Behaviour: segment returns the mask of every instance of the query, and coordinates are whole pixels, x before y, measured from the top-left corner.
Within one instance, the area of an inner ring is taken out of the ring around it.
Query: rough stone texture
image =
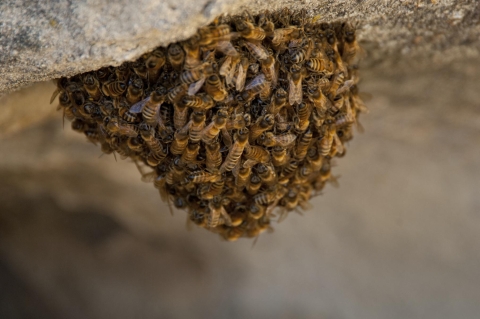
[[[366,64],[387,62],[387,66],[392,66],[397,60],[415,67],[422,66],[442,65],[456,58],[478,55],[480,46],[480,8],[477,0],[419,0],[389,1],[371,0],[317,1],[209,0],[183,1],[177,0],[155,1],[151,0],[129,1],[124,0],[108,1],[48,1],[9,0],[0,2],[0,94],[13,90],[34,82],[77,74],[134,59],[157,46],[184,39],[193,34],[198,27],[209,22],[221,12],[237,13],[246,8],[254,13],[264,9],[272,10],[288,6],[294,9],[307,8],[312,16],[319,15],[327,21],[350,18],[356,19],[362,27],[359,37],[365,45],[369,55]]]

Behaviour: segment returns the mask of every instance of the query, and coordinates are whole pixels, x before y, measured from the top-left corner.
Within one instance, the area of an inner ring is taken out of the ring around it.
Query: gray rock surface
[[[358,20],[362,28],[359,37],[365,45],[369,55],[366,64],[385,63],[386,67],[400,63],[416,67],[440,66],[456,58],[477,56],[480,48],[480,8],[477,0],[416,0],[394,1],[366,0],[323,1],[305,0],[301,1],[285,0],[276,1],[250,0],[169,0],[161,1],[147,0],[85,1],[57,0],[49,1],[7,0],[0,2],[0,95],[32,83],[85,72],[109,65],[117,65],[128,60],[133,60],[142,54],[158,46],[189,37],[198,27],[211,21],[220,13],[237,13],[245,9],[255,12],[266,9],[273,10],[287,6],[293,9],[307,8],[312,16],[319,15],[327,21],[350,18]]]

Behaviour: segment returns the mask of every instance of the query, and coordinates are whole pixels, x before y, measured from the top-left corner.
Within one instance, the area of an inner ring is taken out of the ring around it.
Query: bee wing
[[[254,88],[259,85],[262,85],[265,81],[265,75],[262,73],[261,73],[252,80],[245,88],[245,90],[249,90]]]
[[[299,104],[302,102],[303,98],[302,81],[298,81],[298,83],[294,82],[291,76],[289,76],[289,103],[290,105],[294,105],[294,103],[298,103]]]
[[[334,141],[337,149],[337,152],[340,154],[344,153],[344,147],[341,141],[336,132],[335,132],[333,136],[334,137]]]
[[[229,41],[219,41],[216,46],[216,50],[217,50],[228,56],[237,56],[239,55],[238,51],[234,48],[233,44]]]
[[[58,87],[53,93],[50,99],[50,104],[52,104],[55,99],[61,91]]]
[[[237,72],[236,85],[236,90],[240,92],[244,90],[246,78],[247,73],[245,69],[244,71],[244,67],[243,64],[240,64],[240,65]]]
[[[341,94],[346,91],[349,90],[352,85],[354,85],[354,80],[352,79],[345,81],[343,85],[337,90],[336,95]]]
[[[226,76],[226,81],[227,85],[230,85],[233,81],[236,69],[237,69],[238,62],[239,62],[238,58],[233,58],[232,60],[232,64],[230,69]]]
[[[198,81],[193,83],[189,86],[187,94],[190,95],[194,95],[200,90],[204,83],[207,77],[203,76]]]
[[[295,134],[289,133],[275,138],[277,144],[282,147],[287,147],[293,143],[294,143],[297,137]]]
[[[148,101],[150,100],[150,96],[148,96],[148,97],[132,105],[129,110],[132,113],[138,113],[142,112],[143,108]]]
[[[227,57],[224,62],[223,61],[221,68],[220,66],[219,74],[225,77],[226,77],[230,68],[230,66],[232,63],[232,58],[231,56],[227,56]]]
[[[231,226],[232,224],[232,222],[230,217],[226,211],[223,205],[220,210],[221,215],[224,221],[224,224],[228,226]]]
[[[123,134],[129,137],[134,137],[138,136],[138,133],[133,129],[129,127],[120,125],[119,128],[119,133]]]

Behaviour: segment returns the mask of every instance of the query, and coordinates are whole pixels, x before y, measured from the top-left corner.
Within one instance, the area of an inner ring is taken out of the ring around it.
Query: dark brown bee
[[[100,84],[96,77],[92,74],[88,74],[84,77],[83,81],[85,90],[86,90],[89,95],[94,101],[98,101],[101,97],[102,94],[100,90]]]
[[[200,36],[196,35],[191,38],[187,40],[183,43],[183,50],[184,50],[186,54],[185,59],[185,65],[184,65],[186,69],[191,69],[196,67],[201,64],[200,56],[200,52],[199,37]]]
[[[250,134],[249,139],[250,143],[252,143],[264,132],[272,128],[274,124],[274,117],[272,114],[268,114],[263,117],[259,118],[256,123],[251,126],[250,130]]]
[[[167,52],[167,56],[168,60],[172,67],[176,70],[180,70],[184,62],[185,58],[185,53],[182,48],[179,44],[173,44],[171,45],[170,45]]]
[[[144,93],[143,86],[143,82],[140,77],[132,77],[130,80],[126,96],[127,101],[131,104],[133,104],[137,102],[142,98]]]
[[[159,49],[155,49],[147,59],[145,62],[146,70],[147,68],[148,79],[150,83],[155,83],[159,76],[161,68],[165,65],[166,61],[166,59],[165,55],[163,51]],[[173,63],[170,61],[172,64],[173,67]],[[169,52],[170,54],[170,49]]]

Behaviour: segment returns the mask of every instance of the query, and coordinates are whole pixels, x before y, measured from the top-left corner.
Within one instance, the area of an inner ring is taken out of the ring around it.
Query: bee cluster
[[[59,105],[74,130],[84,133],[91,142],[100,144],[103,152],[133,159],[142,170],[148,166],[153,170],[149,173],[143,172],[144,178],[150,177],[164,200],[188,211],[188,218],[198,225],[220,234],[228,240],[256,236],[269,228],[274,208],[279,207],[285,212],[300,208],[307,209],[310,197],[331,180],[331,158],[345,155],[344,143],[352,138],[352,126],[366,109],[358,94],[358,58],[360,49],[355,38],[355,28],[349,23],[320,23],[307,16],[305,11],[293,13],[285,9],[274,13],[264,12],[255,17],[247,13],[237,16],[221,16],[187,40],[158,48],[135,61],[59,80],[52,100],[59,94]]]

